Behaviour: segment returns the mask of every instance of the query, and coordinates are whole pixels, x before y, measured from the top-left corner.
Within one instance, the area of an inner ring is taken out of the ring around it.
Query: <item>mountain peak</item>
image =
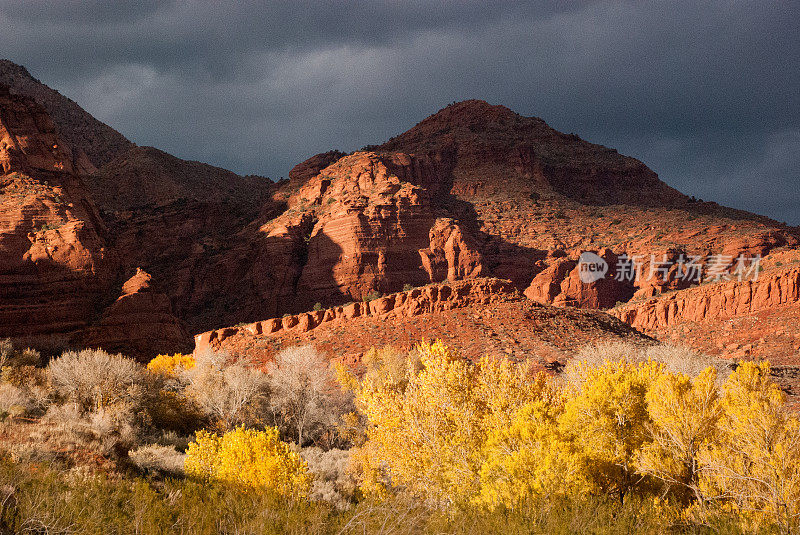
[[[476,187],[488,191],[486,184],[502,184],[504,190],[525,195],[554,192],[586,204],[628,204],[663,205],[684,204],[687,198],[658,179],[657,175],[640,161],[620,154],[615,150],[588,142],[573,134],[562,133],[550,127],[540,118],[523,116],[502,105],[493,105],[481,100],[468,100],[452,104],[425,119],[406,132],[375,148],[376,151],[434,155],[438,160],[454,162],[453,176],[475,183],[466,189],[477,192]]]
[[[425,119],[423,122],[467,122],[467,123],[480,120],[487,121],[495,120],[499,121],[506,120],[510,120],[520,116],[508,108],[502,105],[493,105],[483,100],[475,99],[466,100],[452,103],[441,110]]]
[[[84,152],[94,166],[99,168],[121,153],[133,147],[132,143],[117,131],[93,117],[76,103],[38,80],[24,67],[6,59],[0,59],[0,83],[9,86],[12,93],[28,97],[43,106],[57,128],[59,135],[73,147]]]
[[[0,72],[2,72],[7,76],[27,77],[28,78],[34,79],[27,69],[23,66],[15,63],[10,60],[6,59],[0,58]]]

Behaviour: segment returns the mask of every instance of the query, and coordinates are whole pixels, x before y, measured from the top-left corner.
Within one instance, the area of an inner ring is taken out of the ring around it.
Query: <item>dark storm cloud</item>
[[[0,51],[140,144],[154,145],[180,156],[209,162],[243,172],[280,177],[305,156],[332,148],[350,150],[394,136],[451,101],[477,97],[505,105],[523,114],[541,116],[551,125],[642,159],[670,184],[687,193],[800,224],[800,39],[800,10],[790,2],[629,3],[625,2],[244,2],[17,2],[0,2]]]

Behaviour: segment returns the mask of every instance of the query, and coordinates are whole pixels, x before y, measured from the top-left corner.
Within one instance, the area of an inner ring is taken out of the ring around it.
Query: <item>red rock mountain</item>
[[[661,295],[680,295],[694,284],[682,279],[674,268],[662,274],[650,259],[675,261],[682,255],[762,256],[770,258],[798,248],[798,231],[761,216],[688,198],[665,184],[639,161],[553,130],[539,119],[522,117],[501,106],[492,106],[482,101],[469,101],[449,106],[388,143],[348,155],[331,152],[318,155],[295,167],[288,183],[279,186],[273,199],[286,203],[287,210],[277,217],[259,219],[264,256],[257,261],[260,273],[270,273],[270,261],[280,258],[281,274],[271,277],[263,295],[278,296],[260,310],[262,319],[310,309],[315,300],[327,305],[360,300],[371,294],[397,292],[401,287],[490,275],[508,278],[532,300],[564,306],[607,309],[618,303]],[[628,282],[608,278],[588,284],[580,281],[577,258],[587,249],[599,253],[613,269],[623,254],[642,257],[640,268],[645,274],[653,268],[656,276]],[[318,320],[301,314],[292,328],[301,332]],[[635,325],[633,315],[615,314]],[[733,270],[733,259],[723,268]],[[258,320],[256,313],[242,319]]]
[[[0,62],[0,80],[38,101],[5,93],[0,106],[5,145],[0,245],[4,282],[0,303],[4,334],[74,332],[74,339],[143,354],[192,344],[190,335],[241,323],[259,325],[288,313],[300,330],[324,319],[305,313],[319,303],[328,311],[380,295],[394,295],[391,310],[370,315],[400,321],[394,311],[403,289],[493,276],[508,280],[518,310],[521,294],[547,305],[607,308],[629,301],[613,314],[656,335],[663,314],[672,328],[684,318],[700,321],[692,287],[673,270],[631,282],[606,279],[585,285],[580,279],[577,259],[584,250],[599,253],[612,267],[624,255],[642,255],[641,270],[651,271],[650,255],[675,261],[680,255],[763,255],[767,261],[798,249],[798,231],[764,217],[688,198],[659,180],[656,174],[637,160],[548,127],[541,119],[521,116],[506,108],[475,100],[452,104],[390,141],[350,154],[332,151],[313,156],[290,171],[288,180],[275,183],[260,177],[245,177],[198,162],[188,162],[149,147],[137,147],[60,95],[34,80],[23,68]],[[145,277],[147,284],[129,292],[122,284]],[[578,321],[576,317],[546,306],[547,314]],[[737,303],[733,315],[756,310]],[[439,311],[432,309],[424,321],[436,323]],[[524,321],[513,320],[517,329],[529,328]],[[464,314],[477,305],[466,303]]]
[[[656,206],[683,205],[688,198],[660,181],[655,173],[638,160],[618,154],[616,150],[587,142],[572,134],[564,134],[549,127],[541,118],[521,116],[503,106],[494,106],[480,100],[469,100],[450,105],[424,120],[408,131],[379,146],[375,150],[435,155],[452,162],[451,177],[455,194],[463,193],[471,196],[531,192],[542,194],[557,193],[580,202],[605,205],[614,204],[640,204]]]
[[[31,75],[26,68],[7,60],[0,59],[0,83],[9,87],[13,93],[29,97],[43,106],[55,125],[59,135],[63,139],[73,148],[84,152],[94,167],[99,168],[119,154],[133,147],[132,143],[121,134],[93,117],[73,101],[45,85]]]
[[[103,300],[112,280],[115,261],[107,246],[108,231],[78,174],[86,168],[86,156],[79,150],[73,150],[57,135],[55,126],[42,107],[25,97],[10,94],[7,88],[0,86],[0,211],[0,336],[44,334],[79,330],[88,324],[98,303]]]
[[[121,312],[119,301],[102,315],[98,339],[88,336],[95,318],[103,311],[115,289],[117,278],[126,271],[120,261],[122,251],[114,250],[112,233],[104,222],[83,180],[93,167],[81,149],[72,148],[58,135],[56,127],[42,107],[30,98],[10,93],[8,87],[0,86],[0,271],[0,335],[39,340],[44,336],[59,336],[69,345],[93,344],[97,340],[110,340],[105,334],[112,323],[126,335],[111,339],[118,348],[136,355],[167,349],[187,347],[188,334],[171,312],[167,297],[138,305],[142,313],[151,315],[149,323],[141,321],[144,316]],[[127,304],[133,303],[133,291],[124,294]]]

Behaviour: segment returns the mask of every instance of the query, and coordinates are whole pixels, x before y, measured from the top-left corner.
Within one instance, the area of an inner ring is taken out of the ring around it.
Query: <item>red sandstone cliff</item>
[[[710,284],[662,295],[640,302],[630,302],[608,312],[637,329],[651,331],[688,321],[701,322],[722,318],[736,317],[789,304],[800,302],[800,266],[786,269],[760,276],[757,280],[730,281]]]
[[[679,254],[774,255],[775,251],[798,247],[797,231],[760,216],[690,199],[666,185],[640,161],[549,128],[544,121],[476,100],[451,105],[381,146],[348,155],[334,150],[308,159],[289,172],[289,180],[273,184],[257,177],[244,177],[197,162],[187,162],[151,148],[134,147],[87,118],[85,112],[20,71],[0,63],[0,80],[14,78],[17,89],[43,101],[58,118],[58,129],[28,100],[13,96],[1,101],[6,126],[0,247],[3,272],[0,314],[10,322],[6,333],[83,329],[92,316],[109,326],[128,315],[112,309],[121,275],[139,267],[151,274],[174,313],[193,332],[309,310],[317,302],[328,307],[431,282],[465,280],[487,275],[511,279],[515,287],[540,302],[602,309],[634,297],[640,299],[686,288],[673,272],[660,279],[629,284],[608,279],[586,285],[580,281],[576,260],[583,250],[599,251],[612,264],[619,255]],[[121,302],[144,302],[152,292],[136,292]],[[82,145],[68,149],[58,133]],[[174,321],[165,317],[164,330],[175,327]]]
[[[10,94],[6,88],[0,87],[0,250],[0,336],[12,336],[77,331],[88,324],[98,300],[102,300],[110,285],[113,269],[105,239],[107,231],[78,174],[87,167],[85,156],[72,150],[56,135],[55,126],[41,107],[28,98]]]

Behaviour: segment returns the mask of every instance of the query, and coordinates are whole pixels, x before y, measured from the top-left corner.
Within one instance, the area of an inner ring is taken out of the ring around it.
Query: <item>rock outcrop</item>
[[[101,319],[98,324],[90,328],[84,338],[84,345],[91,347],[101,347],[109,351],[115,351],[146,360],[159,353],[167,354],[191,351],[191,338],[184,324],[173,315],[169,300],[166,295],[153,288],[151,276],[139,268],[136,273],[124,283],[120,297],[104,311]]]
[[[310,299],[316,296],[325,302],[362,299],[373,291],[384,292],[399,289],[405,284],[420,285],[428,281],[420,267],[419,250],[429,246],[429,231],[435,220],[429,194],[426,190],[394,175],[375,153],[354,153],[327,167],[298,193],[290,206],[306,203],[320,207],[313,210],[316,222],[308,238],[308,254],[296,291]]]
[[[800,301],[800,266],[759,276],[757,280],[737,280],[709,284],[659,296],[640,302],[632,302],[609,311],[613,315],[621,319],[635,328],[645,331],[651,331],[689,321],[702,322],[716,319],[740,316]]]
[[[481,257],[474,239],[454,219],[436,217],[438,197],[442,194],[437,185],[447,180],[447,159],[400,154],[385,156],[371,152],[358,152],[341,158],[321,170],[313,177],[294,172],[292,181],[304,176],[301,184],[290,185],[285,197],[288,209],[285,213],[261,226],[261,252],[256,263],[263,268],[253,274],[273,283],[273,293],[294,300],[295,308],[309,308],[316,302],[333,304],[353,300],[361,300],[371,293],[396,291],[407,285],[417,286],[433,281],[474,277],[482,274]],[[329,155],[302,166],[304,170],[317,168]],[[276,270],[275,258],[284,259]]]
[[[345,360],[358,359],[360,354],[374,346],[379,347],[387,344],[408,348],[423,339],[440,338],[459,347],[465,356],[472,358],[501,354],[527,359],[544,367],[554,362],[563,363],[575,349],[590,342],[607,339],[622,339],[644,344],[653,343],[649,338],[604,313],[571,309],[561,309],[531,302],[520,295],[509,280],[477,278],[446,283],[440,283],[384,296],[368,302],[359,302],[337,307],[276,318],[210,331],[195,336],[195,351],[222,350],[260,360],[268,360],[282,347],[311,343],[332,356],[341,356]]]
[[[346,153],[336,150],[323,153],[317,154],[298,164],[289,171],[289,181],[296,187],[300,187],[308,180],[318,175],[322,170],[346,155]]]
[[[611,264],[623,252],[633,255],[675,251],[698,254],[734,251],[765,252],[797,242],[791,233],[764,218],[690,200],[664,184],[640,162],[552,129],[539,119],[522,117],[503,107],[470,101],[450,106],[383,145],[348,155],[335,151],[319,154],[296,166],[284,180],[263,195],[258,216],[248,221],[240,203],[210,204],[198,199],[135,211],[118,225],[124,250],[133,252],[130,265],[142,266],[167,288],[176,311],[195,331],[307,310],[319,301],[324,307],[360,300],[374,292],[385,293],[442,280],[457,280],[489,275],[511,279],[518,288],[540,302],[603,309],[637,295],[641,297],[685,287],[670,274],[664,280],[629,283],[608,279],[588,285],[581,284],[575,261],[583,250],[607,250]],[[159,225],[169,225],[171,233],[159,233]],[[199,183],[187,185],[188,190],[202,188]]]
[[[77,332],[88,324],[99,301],[103,300],[113,278],[113,257],[106,248],[107,231],[78,174],[87,166],[85,155],[68,147],[57,135],[55,127],[43,108],[29,98],[10,94],[8,88],[0,87],[0,256],[0,336],[12,336]]]
[[[435,282],[446,280],[468,279],[484,275],[486,271],[483,265],[479,247],[475,239],[450,218],[439,218],[429,231],[430,241],[430,248],[419,251],[423,268],[428,274],[430,281]]]
[[[556,258],[550,266],[536,276],[525,291],[525,295],[529,298],[544,303],[550,303],[560,306],[573,306],[583,308],[609,308],[619,302],[627,301],[634,293],[634,283],[622,277],[616,277],[614,270],[618,263],[619,256],[605,248],[597,254],[606,264],[609,270],[602,278],[586,282],[581,279],[581,266],[578,260],[566,258]]]
[[[7,60],[0,60],[0,85],[7,85],[13,93],[31,98],[43,107],[55,125],[59,136],[77,153],[83,153],[95,168],[101,167],[118,155],[135,146],[121,134],[95,118],[83,109],[78,104],[42,83],[31,75],[24,67]]]

